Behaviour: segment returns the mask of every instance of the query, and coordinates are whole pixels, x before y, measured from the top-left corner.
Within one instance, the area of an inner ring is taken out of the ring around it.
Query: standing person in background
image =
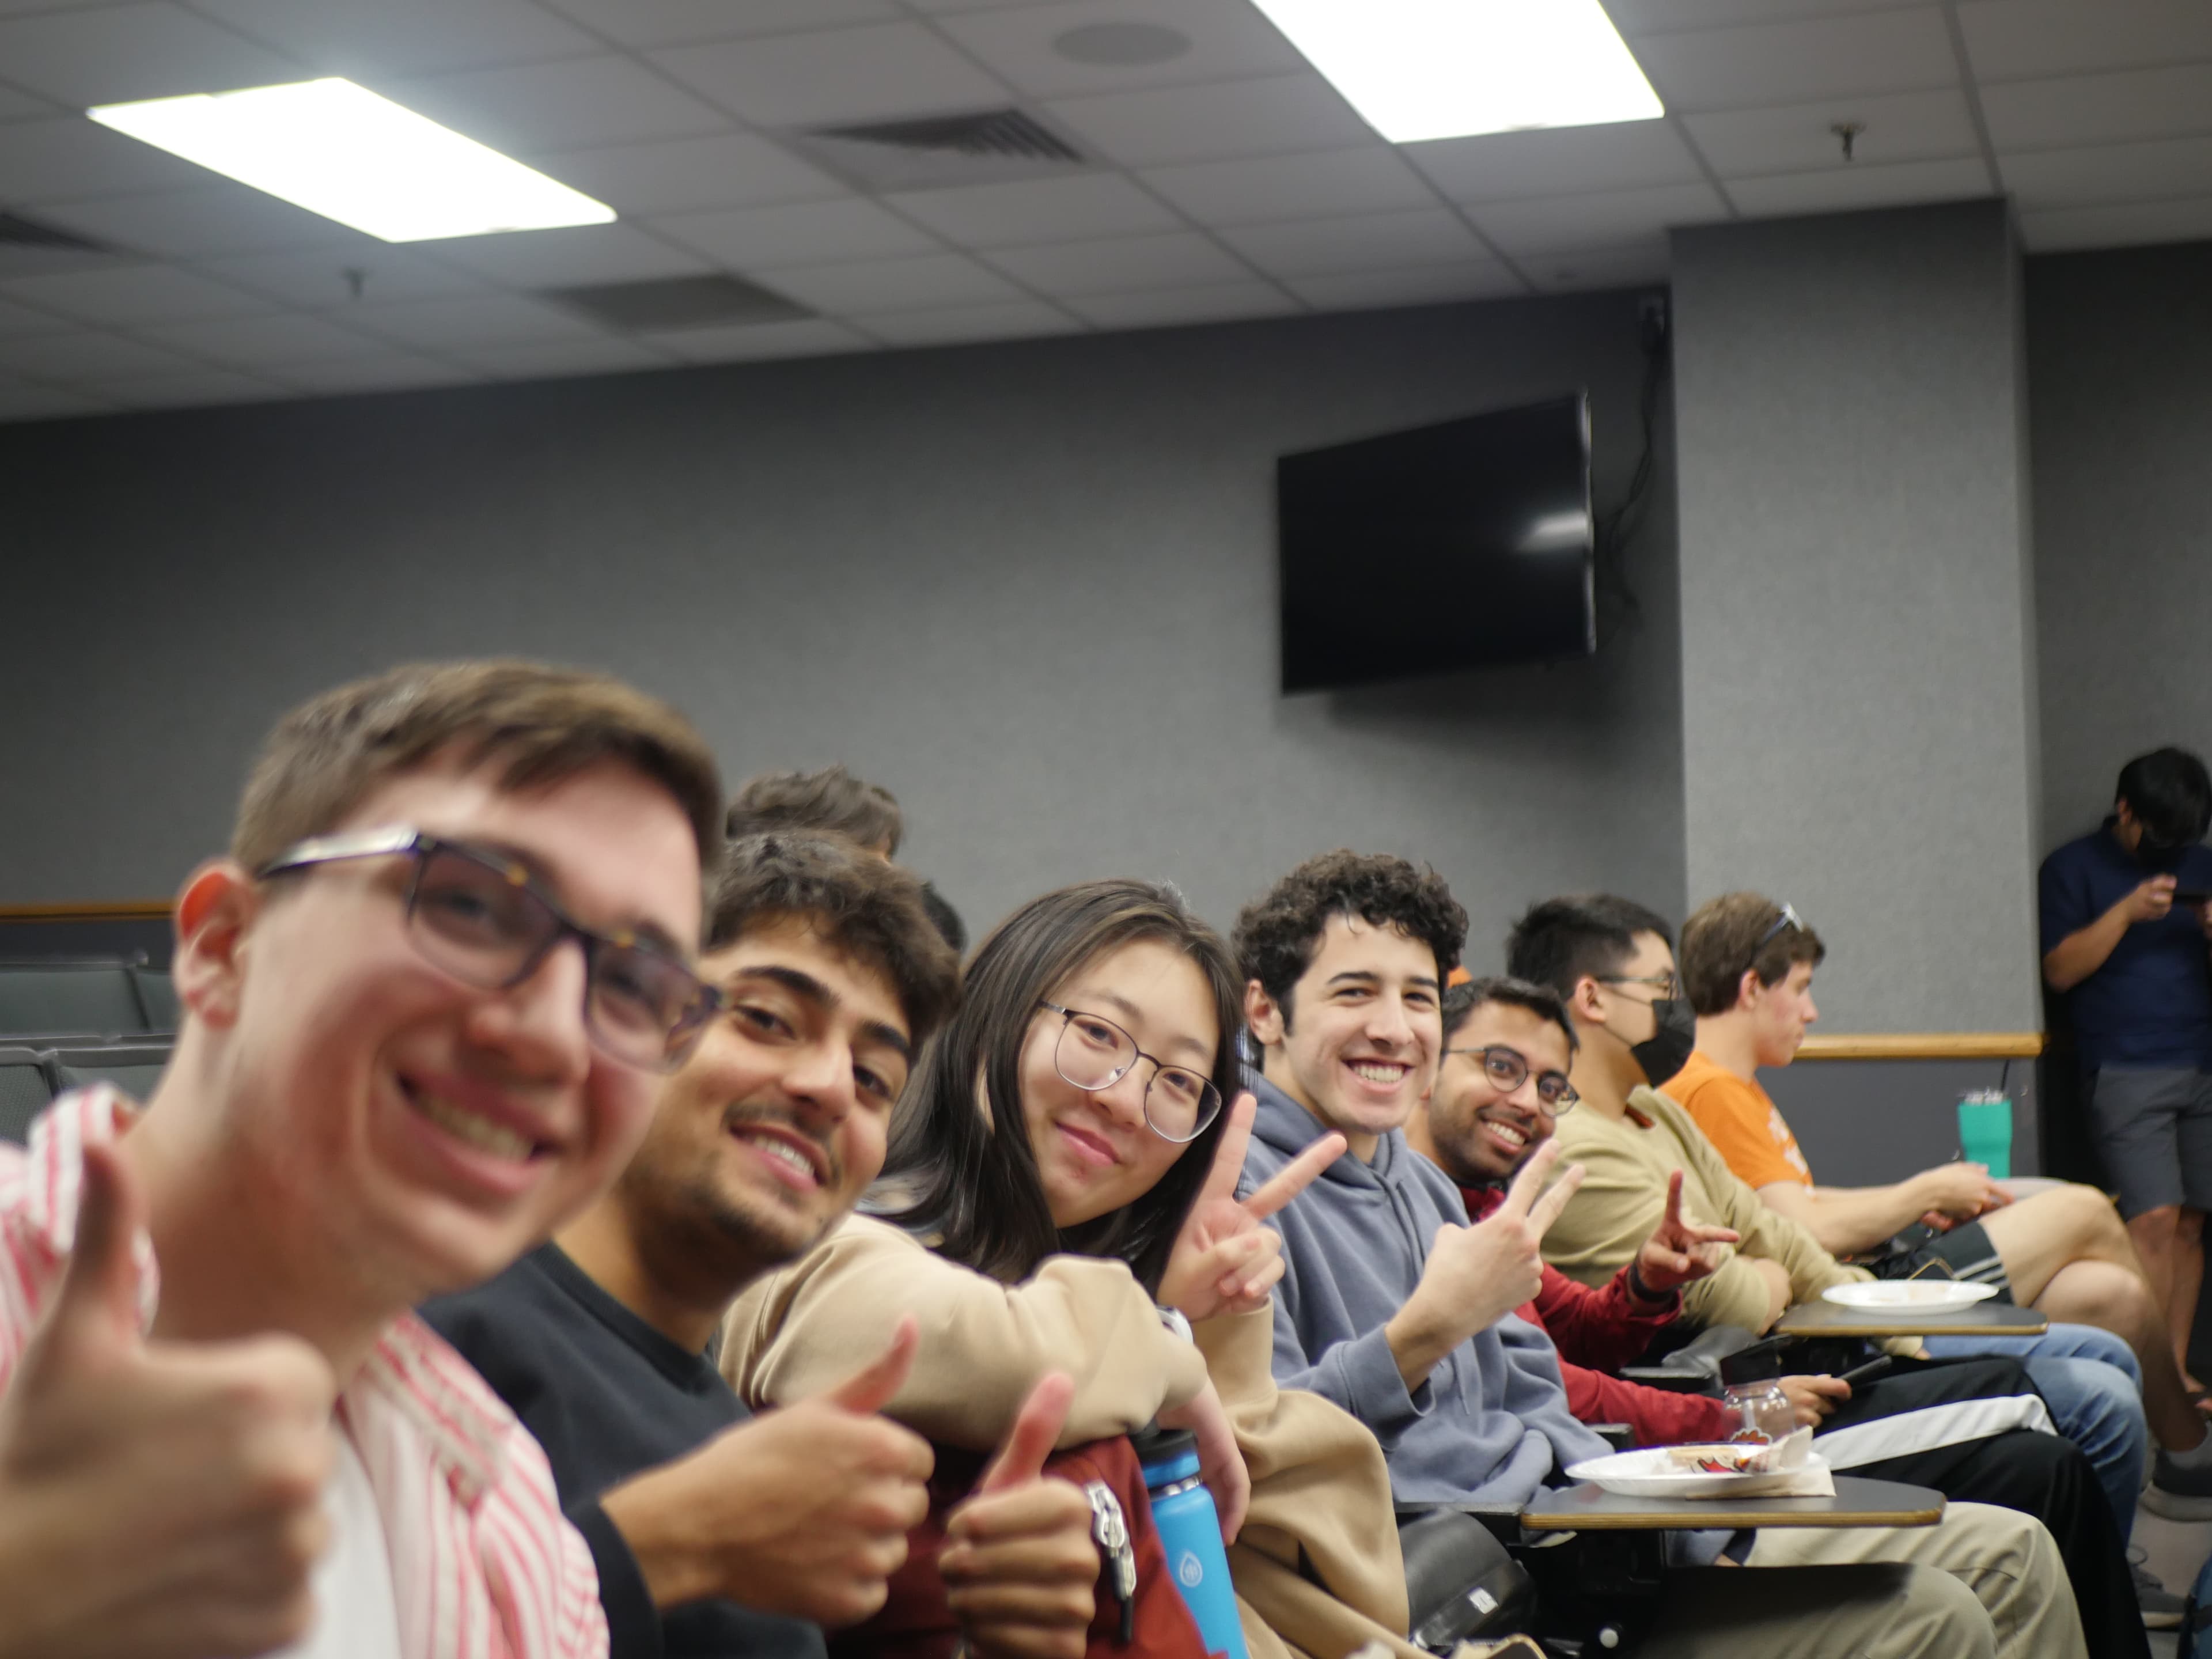
[[[824,832],[844,836],[888,862],[896,857],[904,834],[903,813],[890,790],[856,777],[840,763],[811,772],[784,771],[757,774],[740,785],[726,817],[725,835],[732,842],[773,830]],[[922,883],[922,903],[933,924],[956,955],[966,950],[967,933],[959,915],[929,882]]]
[[[2212,851],[2201,843],[2212,818],[2212,778],[2197,755],[2170,746],[2131,759],[2119,773],[2113,812],[2098,830],[2059,847],[2042,864],[2039,889],[2044,980],[2066,998],[2078,1045],[2091,1132],[2168,1330],[2177,1364],[2201,1398],[2203,1386],[2188,1375],[2188,1346],[2203,1272],[2202,1224],[2212,1201],[2212,971],[2208,971],[2207,934],[2212,934]]]

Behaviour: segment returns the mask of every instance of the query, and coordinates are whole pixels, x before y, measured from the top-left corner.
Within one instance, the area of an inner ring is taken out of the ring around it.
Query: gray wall
[[[2043,771],[2039,831],[2043,848],[2093,828],[2110,806],[2116,772],[2129,756],[2172,741],[2212,754],[2212,242],[2137,250],[2039,258],[2028,262],[2027,291],[2042,685]]]
[[[1636,453],[1636,300],[1611,295],[580,381],[0,428],[11,641],[0,657],[12,787],[0,793],[0,903],[160,896],[222,838],[250,747],[283,706],[320,687],[403,658],[507,651],[613,667],[694,712],[735,778],[757,768],[842,760],[897,793],[914,825],[908,854],[979,927],[1048,885],[1110,872],[1171,876],[1218,921],[1298,858],[1346,842],[1433,860],[1474,912],[1474,961],[1491,966],[1509,917],[1528,900],[1571,886],[1612,885],[1680,914],[1682,846],[1671,465],[1635,559],[1643,620],[1589,663],[1285,701],[1276,692],[1271,459],[1277,453],[1591,386],[1601,505],[1618,499]],[[1345,627],[1387,630],[1427,597],[1380,564],[1344,602]]]
[[[2035,1030],[2039,1023],[2033,941],[2035,730],[2017,258],[2003,204],[1996,203],[1714,227],[1676,233],[1674,249],[1684,678],[1686,878],[1692,902],[1740,886],[1793,899],[1830,945],[1820,997],[1829,1028],[1840,1030]]]
[[[1824,1186],[1847,1187],[1886,1184],[1959,1157],[1956,1107],[1961,1094],[2003,1085],[2014,1104],[2011,1175],[2043,1175],[2039,1067],[2031,1060],[1800,1060],[1790,1066],[1761,1070],[1759,1079],[1786,1116],[1816,1178]]]

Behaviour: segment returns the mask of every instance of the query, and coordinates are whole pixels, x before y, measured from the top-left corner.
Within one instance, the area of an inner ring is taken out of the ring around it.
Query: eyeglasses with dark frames
[[[301,841],[255,872],[264,879],[338,861],[399,855],[413,861],[403,899],[407,939],[426,960],[465,983],[485,989],[506,989],[528,980],[557,946],[572,938],[580,944],[586,966],[582,1018],[592,1044],[613,1059],[642,1068],[672,1073],[687,1060],[724,1000],[673,952],[632,933],[601,933],[576,921],[520,860],[498,851],[398,826]]]
[[[1785,902],[1781,907],[1779,915],[1761,936],[1754,947],[1753,956],[1786,929],[1805,931],[1805,925],[1791,903]]]
[[[1458,1054],[1477,1058],[1483,1067],[1486,1079],[1501,1095],[1511,1095],[1533,1074],[1528,1060],[1516,1050],[1503,1045],[1492,1045],[1481,1048],[1444,1049],[1445,1055]],[[1580,1097],[1565,1073],[1552,1070],[1535,1074],[1537,1099],[1546,1116],[1555,1118],[1571,1111]]]
[[[1115,1085],[1141,1058],[1155,1068],[1143,1096],[1143,1113],[1149,1129],[1162,1139],[1178,1145],[1190,1141],[1203,1133],[1222,1109],[1222,1096],[1211,1079],[1191,1069],[1166,1063],[1139,1048],[1132,1035],[1110,1019],[1041,1000],[1038,1006],[1060,1016],[1064,1024],[1054,1050],[1054,1067],[1062,1079],[1079,1089],[1098,1091]]]

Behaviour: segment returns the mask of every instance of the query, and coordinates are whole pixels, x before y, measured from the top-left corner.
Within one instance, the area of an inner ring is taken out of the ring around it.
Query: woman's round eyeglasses
[[[1222,1109],[1222,1097],[1215,1084],[1203,1073],[1163,1061],[1140,1050],[1128,1031],[1108,1018],[1041,1000],[1039,1006],[1062,1017],[1062,1028],[1054,1052],[1055,1068],[1060,1077],[1075,1088],[1100,1091],[1120,1081],[1140,1059],[1150,1062],[1154,1071],[1143,1096],[1143,1115],[1152,1132],[1171,1143],[1187,1143],[1203,1133]]]

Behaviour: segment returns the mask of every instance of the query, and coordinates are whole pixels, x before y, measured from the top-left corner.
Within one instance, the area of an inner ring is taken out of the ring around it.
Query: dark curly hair
[[[731,844],[707,896],[706,951],[731,946],[757,924],[787,918],[804,919],[823,942],[878,970],[888,980],[908,1024],[910,1042],[917,1049],[948,1019],[960,998],[959,962],[930,917],[920,879],[838,836],[783,831],[747,836]]]
[[[903,836],[903,817],[896,799],[887,789],[854,776],[840,763],[811,772],[782,771],[757,774],[741,783],[726,814],[724,834],[729,840],[777,830],[842,835],[867,848],[881,848],[886,856],[895,856]]]
[[[1468,926],[1468,915],[1435,871],[1388,854],[1364,854],[1340,849],[1306,860],[1239,914],[1231,939],[1240,969],[1248,981],[1256,981],[1281,1012],[1286,1030],[1293,1018],[1293,989],[1311,963],[1328,921],[1335,916],[1356,917],[1373,926],[1392,927],[1431,947],[1440,982],[1458,963]]]

